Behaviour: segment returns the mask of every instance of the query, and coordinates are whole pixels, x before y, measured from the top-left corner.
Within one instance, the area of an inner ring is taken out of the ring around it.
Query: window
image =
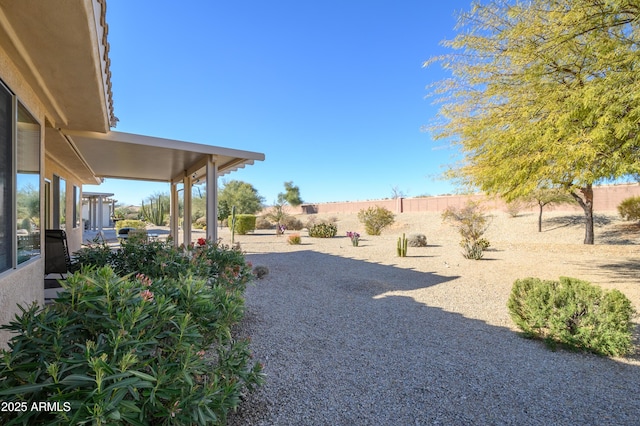
[[[40,254],[40,127],[38,123],[22,104],[18,103],[17,126],[17,162],[16,185],[16,201],[17,245],[18,249],[17,264],[22,263]]]
[[[13,203],[12,199],[13,185],[13,98],[11,93],[0,82],[0,244],[0,272],[9,269],[13,266],[13,244],[11,243],[13,234]]]
[[[74,185],[73,188],[73,228],[78,228],[80,225],[80,215],[82,207],[81,203],[80,194],[80,188]]]
[[[66,181],[62,178],[56,175],[53,175],[53,192],[52,196],[53,200],[53,229],[65,229],[66,219]]]
[[[40,190],[41,171],[40,166],[41,129],[39,124],[29,112],[17,99],[9,89],[0,82],[0,272],[16,267],[41,253],[40,239]]]

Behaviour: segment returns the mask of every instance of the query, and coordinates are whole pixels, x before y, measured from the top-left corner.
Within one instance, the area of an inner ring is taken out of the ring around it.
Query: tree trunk
[[[542,232],[542,219],[544,203],[540,202],[539,203],[539,208],[538,227],[538,232]]]
[[[582,208],[584,212],[586,221],[585,222],[585,235],[584,244],[594,244],[594,230],[593,207],[593,192],[592,185],[589,184],[579,190],[582,196],[573,191],[570,193]]]

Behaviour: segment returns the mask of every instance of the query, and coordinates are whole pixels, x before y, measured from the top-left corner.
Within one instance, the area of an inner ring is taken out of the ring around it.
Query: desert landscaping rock
[[[397,215],[395,224],[378,237],[363,236],[359,247],[353,247],[344,233],[362,230],[355,215],[338,215],[338,238],[313,240],[303,233],[302,245],[294,246],[267,230],[237,238],[252,264],[268,266],[270,273],[247,289],[246,316],[237,334],[251,337],[252,352],[264,365],[267,385],[246,396],[237,412],[229,418],[230,425],[466,425],[470,424],[523,425],[637,425],[640,418],[640,398],[636,398],[640,375],[640,356],[612,359],[584,353],[548,349],[544,343],[519,337],[505,307],[514,279],[530,276],[555,279],[562,275],[585,279],[606,288],[618,288],[640,309],[640,228],[621,221],[612,213],[598,216],[595,247],[582,245],[583,227],[575,213],[547,212],[542,234],[537,232],[537,216],[530,213],[514,218],[497,211],[486,235],[492,246],[481,261],[463,259],[456,231],[432,213]],[[403,232],[425,234],[430,246],[422,248],[409,247],[407,258],[395,257],[395,241]]]

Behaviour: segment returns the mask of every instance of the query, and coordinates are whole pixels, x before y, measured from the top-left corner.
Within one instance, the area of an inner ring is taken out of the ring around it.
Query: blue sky
[[[267,160],[225,176],[221,180],[237,179],[251,183],[269,204],[284,190],[283,182],[293,180],[305,202],[360,200],[390,197],[394,186],[409,196],[455,192],[455,187],[439,178],[446,165],[454,162],[456,153],[420,130],[434,118],[438,109],[427,96],[427,86],[445,76],[437,65],[423,69],[422,62],[444,51],[439,42],[454,35],[456,11],[467,10],[471,0],[428,1],[409,0],[237,1],[142,1],[110,0],[107,9],[115,114],[120,120],[115,130],[265,153]],[[115,198],[125,204],[136,204],[155,192],[168,192],[168,184],[107,180],[101,186],[85,186],[84,191],[115,192]]]

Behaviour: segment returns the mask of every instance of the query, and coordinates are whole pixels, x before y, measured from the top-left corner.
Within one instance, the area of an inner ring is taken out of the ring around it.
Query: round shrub
[[[294,230],[298,231],[303,229],[304,228],[304,224],[298,219],[292,216],[291,216],[286,215],[280,222],[280,224],[285,226],[287,230]]]
[[[421,234],[412,234],[407,238],[408,242],[408,246],[413,247],[427,247],[427,240],[425,235]]]
[[[235,232],[241,235],[244,235],[256,229],[256,216],[247,214],[237,214],[235,217]],[[232,218],[230,215],[227,222],[230,224],[232,223]]]
[[[309,229],[309,236],[317,238],[331,238],[336,236],[337,232],[337,228],[335,224],[329,223],[320,223],[312,225]]]
[[[275,227],[274,226],[270,221],[263,217],[258,217],[256,220],[256,229],[262,229],[260,230],[268,229],[272,229]]]
[[[380,235],[383,229],[394,223],[395,220],[394,215],[390,210],[380,206],[375,206],[360,210],[358,214],[358,218],[363,224],[368,235]]]
[[[562,277],[557,281],[545,281],[535,278],[518,279],[514,284],[507,305],[512,319],[527,337],[543,339],[551,346],[559,343],[572,348],[584,350],[603,355],[624,355],[633,351],[631,320],[635,313],[629,299],[617,290],[605,291],[587,282],[572,278]]]
[[[300,234],[296,233],[288,236],[287,241],[290,245],[300,245],[301,243],[301,238]]]
[[[621,217],[626,220],[631,221],[636,220],[640,220],[640,196],[634,196],[636,197],[631,197],[624,200],[618,205],[617,209]]]
[[[120,220],[115,223],[115,228],[116,230],[120,230],[122,228],[146,229],[146,223],[140,220]]]

